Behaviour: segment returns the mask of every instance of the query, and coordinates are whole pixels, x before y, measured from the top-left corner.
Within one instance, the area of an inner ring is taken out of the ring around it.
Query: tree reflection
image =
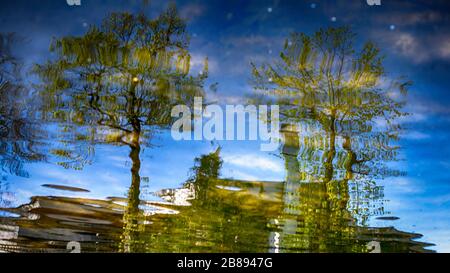
[[[350,155],[349,159],[358,164],[376,159],[394,158],[395,154],[384,151],[395,151],[395,147],[390,147],[390,141],[395,140],[399,127],[395,122],[397,118],[406,114],[399,111],[405,102],[394,99],[397,94],[406,94],[410,82],[406,82],[390,80],[384,71],[383,64],[383,58],[375,44],[367,42],[358,53],[354,47],[355,35],[348,27],[322,29],[310,36],[302,33],[295,33],[286,41],[284,49],[280,55],[280,60],[273,64],[265,64],[259,68],[255,66],[253,70],[256,88],[276,97],[276,101],[282,105],[282,118],[286,123],[302,121],[313,125],[319,125],[320,129],[327,133],[327,152],[323,157],[325,163],[323,176],[326,181],[331,181],[333,173],[333,166],[332,161],[336,154],[337,136],[346,143],[342,147],[351,155],[351,150],[358,147],[352,147],[353,142],[362,141],[365,148],[375,147],[369,151],[358,151],[359,160]],[[381,118],[386,124],[386,131],[381,132],[374,128],[375,124]]]
[[[405,114],[401,110],[405,100],[396,98],[406,94],[410,81],[390,80],[384,69],[380,50],[374,43],[366,42],[359,51],[355,47],[355,34],[347,27],[336,28],[322,29],[311,35],[295,32],[286,42],[279,61],[259,67],[255,65],[253,71],[255,88],[265,92],[280,104],[282,119],[286,124],[299,124],[301,132],[299,155],[302,160],[299,166],[302,181],[314,181],[333,184],[336,189],[345,188],[349,195],[352,187],[360,188],[352,193],[357,196],[369,194],[379,196],[380,188],[375,186],[372,178],[376,177],[402,174],[394,170],[388,168],[386,163],[396,159],[398,148],[395,144],[400,128],[396,121]],[[354,207],[355,212],[363,220],[367,219],[366,208]]]
[[[132,178],[128,198],[127,212],[124,217],[124,245],[132,238],[139,221],[140,170],[141,164],[140,160],[141,144],[148,144],[157,130],[169,127],[173,120],[171,113],[172,107],[178,104],[191,105],[195,96],[202,94],[203,81],[207,76],[207,64],[205,60],[205,70],[196,76],[190,75],[190,55],[188,51],[189,40],[184,20],[180,18],[175,6],[171,6],[155,19],[147,18],[144,14],[114,13],[104,19],[101,26],[92,26],[87,33],[79,37],[66,37],[54,41],[51,46],[51,51],[57,56],[45,64],[36,66],[35,70],[41,77],[44,83],[40,91],[44,107],[43,112],[44,119],[58,122],[72,139],[65,139],[63,148],[54,149],[53,154],[63,159],[60,164],[65,167],[81,168],[85,162],[84,157],[92,151],[91,145],[103,143],[128,146],[130,150],[129,157],[132,161],[131,174]],[[77,154],[72,145],[82,143],[88,149],[83,151],[84,155]],[[132,251],[127,246],[123,248]]]

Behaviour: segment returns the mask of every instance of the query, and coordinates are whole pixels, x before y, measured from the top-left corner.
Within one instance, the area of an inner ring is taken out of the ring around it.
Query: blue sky
[[[320,27],[350,25],[358,35],[356,40],[361,43],[370,39],[379,45],[386,57],[385,66],[391,77],[406,76],[414,82],[409,95],[406,109],[413,114],[403,121],[408,129],[402,140],[402,168],[408,172],[407,177],[384,180],[386,198],[391,201],[386,204],[387,210],[401,219],[394,222],[371,221],[373,225],[393,225],[404,231],[412,231],[424,234],[423,240],[438,245],[433,249],[450,252],[450,149],[448,143],[450,131],[450,72],[450,2],[446,0],[438,1],[408,1],[382,0],[382,6],[368,6],[365,0],[343,1],[268,1],[264,0],[246,1],[176,1],[181,15],[188,19],[188,29],[192,36],[190,47],[193,69],[200,71],[204,57],[208,57],[210,65],[209,83],[219,82],[217,93],[208,94],[210,100],[223,104],[245,102],[245,95],[253,92],[250,83],[250,61],[258,63],[275,59],[289,34],[294,31],[312,33]],[[84,33],[89,25],[99,23],[109,12],[127,10],[135,12],[143,11],[150,16],[156,15],[166,7],[166,1],[150,1],[150,5],[144,9],[140,1],[100,0],[81,0],[81,7],[70,7],[62,0],[17,0],[3,1],[0,10],[0,32],[15,32],[25,40],[15,51],[28,65],[49,58],[48,49],[51,38]],[[97,148],[93,164],[81,172],[65,170],[55,165],[42,163],[28,165],[30,178],[8,178],[9,191],[15,192],[15,203],[26,203],[28,198],[34,195],[64,194],[57,191],[40,187],[41,184],[65,184],[89,189],[90,193],[79,194],[90,198],[104,198],[108,196],[125,196],[129,180],[129,167],[126,163],[128,152],[127,148],[102,146]],[[143,151],[142,176],[150,176],[149,191],[179,186],[186,178],[195,156],[211,151],[215,148],[208,142],[173,142],[167,134],[162,134],[159,140],[161,146]],[[237,178],[282,181],[284,177],[282,161],[272,154],[259,152],[259,142],[223,142],[224,167],[223,176]],[[177,158],[169,156],[175,151],[179,154]],[[107,157],[107,161],[97,159]]]

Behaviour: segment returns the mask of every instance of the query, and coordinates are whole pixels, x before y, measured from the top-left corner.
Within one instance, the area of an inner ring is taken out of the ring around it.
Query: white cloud
[[[421,188],[418,184],[418,182],[410,178],[404,177],[393,177],[384,183],[385,189],[387,191],[402,194],[416,194],[422,192]]]
[[[439,54],[444,57],[449,58],[450,56],[450,38],[448,38],[441,43],[440,42]]]
[[[248,36],[237,36],[227,37],[226,41],[225,42],[237,48],[244,48],[250,46],[271,46],[274,41],[273,37],[258,35],[252,35]],[[278,40],[276,40],[276,42],[281,42]]]
[[[401,117],[400,120],[401,123],[409,123],[422,122],[428,119],[427,115],[426,115],[422,113],[412,113],[412,114],[405,116]]]
[[[227,104],[231,105],[244,104],[246,103],[246,99],[245,96],[233,95],[227,95],[225,92],[223,93],[210,92],[207,97],[208,101],[213,102],[224,105]]]
[[[394,42],[394,46],[397,51],[401,54],[407,57],[412,59],[413,62],[419,63],[424,61],[428,59],[429,55],[425,49],[424,51],[423,45],[416,37],[409,33],[401,33]]]
[[[258,177],[245,173],[246,172],[236,171],[234,170],[231,175],[232,178],[235,179],[240,180],[253,181],[257,181],[258,179]]]
[[[412,140],[420,140],[429,139],[431,136],[427,134],[417,131],[411,131],[402,135],[401,137],[405,139]]]
[[[434,11],[420,11],[416,12],[393,12],[388,16],[384,13],[379,15],[375,17],[375,22],[383,24],[386,22],[386,17],[388,17],[391,23],[397,26],[415,26],[421,24],[435,23],[440,21],[444,19],[442,14],[438,12]]]
[[[180,10],[180,15],[184,18],[191,20],[202,15],[204,15],[203,14],[205,10],[205,6],[199,4],[193,3],[189,3],[191,4],[184,5]]]
[[[433,33],[417,34],[409,32],[389,31],[376,31],[373,35],[375,39],[391,45],[391,49],[403,56],[410,59],[414,63],[418,64],[435,60],[450,60],[450,41],[449,34],[441,32],[439,33]]]
[[[190,68],[191,72],[196,73],[198,73],[204,70],[205,66],[205,61],[207,57],[207,56],[201,54],[193,53],[192,55],[191,53]],[[213,59],[214,58],[208,57],[208,65],[209,73],[213,73],[217,71],[218,67],[218,66],[217,62]]]

